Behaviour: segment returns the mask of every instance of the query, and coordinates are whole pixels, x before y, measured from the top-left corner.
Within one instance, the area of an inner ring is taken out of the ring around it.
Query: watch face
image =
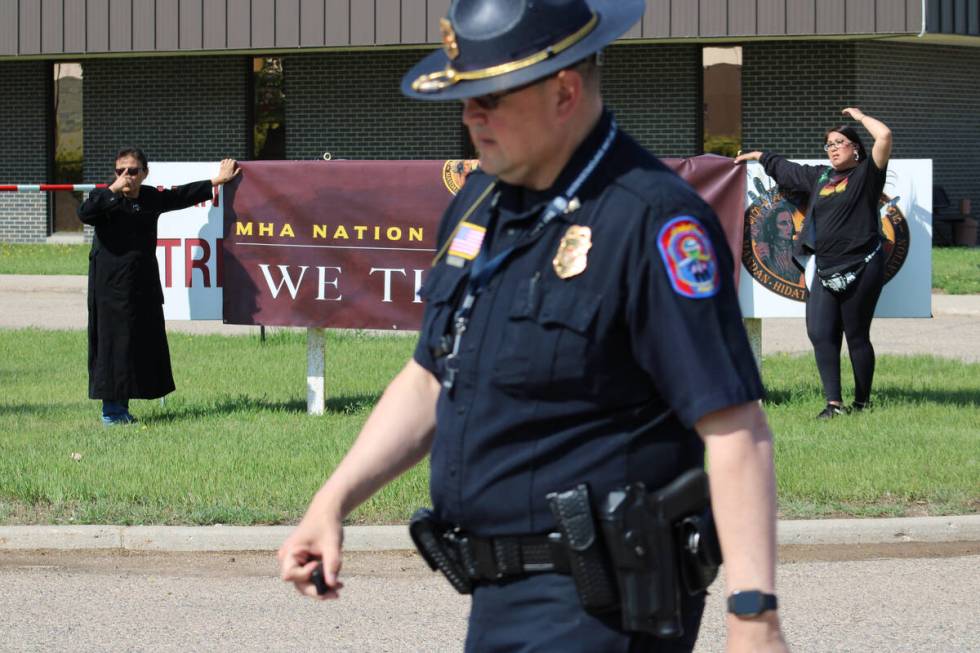
[[[766,608],[765,596],[762,592],[756,591],[748,591],[744,592],[737,592],[731,595],[729,599],[729,611],[738,616],[755,616],[761,614]]]

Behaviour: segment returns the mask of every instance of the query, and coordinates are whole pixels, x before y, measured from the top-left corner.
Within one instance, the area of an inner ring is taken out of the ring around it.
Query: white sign
[[[805,317],[806,286],[803,276],[789,259],[793,239],[799,233],[804,214],[779,192],[774,181],[766,175],[761,165],[754,162],[746,166],[747,182],[745,235],[739,284],[739,298],[743,316],[747,318]],[[875,317],[931,317],[932,160],[893,160],[889,162],[886,180],[880,205],[881,230],[886,240],[883,246],[886,259],[886,283],[876,309]],[[825,160],[796,160],[800,164],[827,165]]]
[[[164,213],[158,221],[157,257],[164,296],[164,315],[167,320],[222,320],[222,281],[221,242],[223,235],[223,211],[220,193],[210,200],[186,209]],[[145,184],[167,188],[214,177],[220,168],[217,162],[163,163],[151,163]]]

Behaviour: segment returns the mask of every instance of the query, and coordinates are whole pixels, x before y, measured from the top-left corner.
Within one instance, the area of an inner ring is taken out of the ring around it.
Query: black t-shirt
[[[812,216],[814,222],[817,263],[822,270],[855,262],[863,258],[876,249],[880,242],[879,200],[885,183],[886,171],[878,168],[871,156],[852,169],[840,172],[828,167],[818,180],[810,199],[813,205]]]

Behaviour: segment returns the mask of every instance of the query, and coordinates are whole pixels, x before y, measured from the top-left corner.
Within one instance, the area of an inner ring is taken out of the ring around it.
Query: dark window
[[[742,99],[741,78],[742,50],[740,46],[734,47],[706,47],[702,49],[703,72],[703,152],[735,157],[741,146],[741,129]]]
[[[278,57],[255,57],[253,61],[254,109],[253,138],[253,158],[257,160],[280,160],[286,158],[284,76],[283,72],[282,59]]]
[[[83,183],[83,107],[82,103],[83,83],[82,64],[58,62],[53,64],[53,146],[52,183]],[[84,197],[82,192],[60,191],[52,193],[52,232],[72,232],[81,231],[83,227],[75,212]]]

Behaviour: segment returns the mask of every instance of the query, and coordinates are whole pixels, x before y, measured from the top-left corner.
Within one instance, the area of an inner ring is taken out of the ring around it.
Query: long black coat
[[[175,389],[171,367],[163,311],[163,295],[156,255],[158,218],[164,212],[186,208],[211,198],[212,188],[209,179],[165,190],[143,185],[137,199],[118,196],[106,189],[93,190],[77,211],[81,221],[95,227],[95,235],[89,257],[88,292],[88,339],[89,397],[93,399],[123,400],[132,398],[149,399],[162,397]]]

